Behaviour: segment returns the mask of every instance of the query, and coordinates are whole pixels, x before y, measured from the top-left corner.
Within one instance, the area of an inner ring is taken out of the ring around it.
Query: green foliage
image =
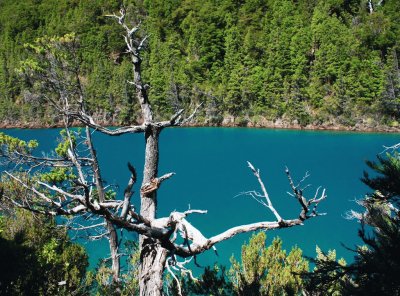
[[[70,149],[71,144],[74,148],[76,144],[76,139],[75,135],[71,134],[71,136],[69,139],[66,134],[66,130],[60,130],[61,140],[58,145],[55,149],[55,151],[57,154],[59,156],[63,158],[67,158],[68,154],[68,149]]]
[[[326,295],[338,296],[343,295],[345,287],[349,281],[349,277],[346,273],[346,261],[342,258],[337,260],[335,250],[329,250],[328,253],[324,253],[317,245],[316,249],[317,257],[312,261],[316,264],[312,272],[302,275],[306,278],[305,283],[305,289],[314,295]]]
[[[386,158],[378,157],[378,163],[372,162],[367,163],[378,175],[371,178],[368,174],[364,174],[364,182],[375,191],[364,198],[363,205],[366,211],[361,230],[359,231],[359,235],[365,244],[365,247],[358,248],[355,262],[352,266],[354,270],[353,277],[356,285],[350,287],[348,294],[357,295],[395,295],[400,293],[400,280],[396,275],[400,270],[400,260],[397,254],[400,247],[400,218],[398,208],[400,204],[400,189],[398,181],[400,177],[400,164],[399,152],[387,153]],[[373,230],[371,234],[364,226],[364,224],[371,226]]]
[[[126,241],[124,245],[126,253],[129,254],[126,261],[126,265],[129,271],[121,273],[120,281],[116,283],[112,280],[113,274],[108,262],[104,261],[100,262],[95,272],[89,272],[86,281],[88,287],[90,287],[90,295],[111,295],[122,296],[139,295],[139,281],[138,277],[140,261],[140,252],[136,243],[132,241]]]
[[[302,257],[302,251],[298,248],[294,246],[288,255],[285,250],[282,250],[282,242],[279,238],[275,238],[270,246],[266,248],[265,244],[266,236],[264,232],[261,232],[256,235],[253,235],[248,244],[242,246],[241,264],[235,258],[231,258],[232,266],[229,272],[231,281],[236,295],[295,295],[301,292],[303,284],[299,274],[308,270],[308,261]]]
[[[379,162],[367,161],[367,165],[379,175],[371,178],[369,173],[365,171],[362,181],[372,189],[377,190],[382,194],[375,194],[374,197],[380,199],[384,201],[388,199],[392,199],[397,203],[400,196],[400,180],[399,176],[400,168],[400,153],[396,151],[391,154],[387,152],[385,156],[379,155],[377,157]]]
[[[201,276],[196,282],[190,281],[188,282],[188,286],[186,289],[197,295],[218,295],[222,296],[227,295],[232,295],[232,285],[225,276],[226,272],[224,267],[216,265],[212,267],[206,267],[203,274]]]
[[[0,293],[6,295],[69,295],[73,292],[81,295],[85,293],[83,281],[88,263],[88,258],[84,248],[76,244],[71,243],[63,227],[57,227],[54,220],[49,218],[36,216],[27,211],[18,210],[12,214],[3,213],[0,225],[0,250],[2,261],[0,272]]]
[[[305,285],[300,275],[308,271],[308,261],[303,257],[301,249],[294,247],[288,255],[285,250],[282,250],[282,242],[279,238],[275,238],[270,246],[266,246],[266,236],[264,232],[261,232],[252,236],[248,244],[244,244],[242,248],[241,263],[232,256],[230,270],[226,271],[224,267],[216,265],[212,267],[206,267],[203,273],[194,280],[187,273],[176,274],[180,284],[182,295],[272,295],[300,295]],[[179,290],[175,279],[168,274],[166,278],[166,283],[167,291],[173,295],[177,295]]]
[[[358,203],[363,207],[364,213],[352,213],[361,221],[361,227],[359,235],[364,244],[355,250],[354,262],[346,266],[343,260],[336,261],[336,253],[331,251],[326,255],[317,249],[316,269],[305,276],[307,289],[318,295],[324,295],[327,291],[332,295],[398,295],[400,291],[400,281],[397,275],[400,271],[400,260],[398,254],[400,246],[400,218],[399,213],[400,189],[398,181],[400,177],[399,153],[395,151],[382,156],[378,156],[378,162],[367,161],[368,166],[375,171],[372,178],[369,173],[364,173],[363,181],[374,190]]]
[[[182,295],[208,295],[229,296],[233,294],[233,288],[232,283],[227,279],[226,274],[225,267],[216,265],[212,266],[214,267],[207,266],[202,274],[194,280],[188,275],[183,276],[179,277]],[[166,280],[167,285],[169,289],[166,289],[170,294],[175,295],[179,295],[179,291],[177,285],[175,278],[174,280],[168,273]]]
[[[370,14],[367,1],[279,1],[275,0],[217,1],[132,1],[124,3],[133,15],[132,24],[143,20],[143,30],[151,35],[143,61],[143,77],[150,86],[150,97],[160,119],[167,118],[179,108],[191,108],[195,103],[205,100],[205,116],[197,117],[204,122],[215,122],[215,114],[243,118],[255,115],[272,120],[280,118],[303,125],[314,123],[338,123],[353,125],[360,122],[391,124],[399,119],[399,98],[400,90],[398,61],[400,28],[398,21],[400,11],[398,1],[374,1],[374,11]],[[76,83],[68,73],[68,67],[78,69],[80,82],[86,98],[88,111],[103,123],[126,124],[139,120],[136,114],[138,110],[134,90],[127,82],[133,74],[126,54],[120,28],[103,15],[119,10],[120,1],[92,0],[88,1],[46,0],[40,2],[29,0],[22,3],[3,0],[0,4],[0,119],[7,122],[35,122],[53,124],[59,120],[42,95],[50,96],[53,90],[43,85],[31,75],[48,73],[50,64],[44,61],[49,55],[66,67],[58,67],[56,74],[72,87]],[[202,97],[199,93],[208,93],[207,97]]]
[[[73,180],[77,178],[76,176],[70,168],[66,168],[60,167],[62,168],[54,168],[50,171],[46,173],[40,174],[39,178],[44,182],[51,184],[59,184],[67,180]]]
[[[10,153],[14,152],[25,153],[29,153],[38,146],[38,142],[35,140],[31,140],[27,142],[14,137],[12,137],[1,132],[0,133],[0,146],[1,150],[6,149]]]

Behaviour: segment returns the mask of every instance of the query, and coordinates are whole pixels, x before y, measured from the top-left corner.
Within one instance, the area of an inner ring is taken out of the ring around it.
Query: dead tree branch
[[[263,197],[264,197],[266,201],[265,205],[269,208],[276,218],[278,222],[281,222],[282,220],[281,216],[278,213],[273,206],[266,189],[264,184],[260,176],[260,171],[255,169],[253,165],[249,162],[247,162],[249,167],[250,168],[257,179],[260,185],[261,189],[263,193]]]

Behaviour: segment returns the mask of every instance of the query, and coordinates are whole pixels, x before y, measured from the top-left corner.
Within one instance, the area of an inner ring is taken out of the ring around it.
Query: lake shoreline
[[[400,133],[400,127],[392,127],[380,125],[373,127],[362,124],[356,124],[355,126],[351,126],[327,124],[323,124],[319,125],[311,124],[304,126],[294,123],[295,124],[282,121],[267,121],[269,122],[257,123],[250,122],[239,124],[240,123],[231,122],[219,124],[195,123],[189,123],[182,126],[188,127],[212,127],[235,128],[239,127],[244,128],[272,129],[281,130],[293,130],[324,131],[347,132],[378,133]],[[14,123],[2,122],[0,125],[0,129],[33,129],[56,128],[62,128],[65,126],[61,123],[51,124],[44,124],[32,122],[26,123]],[[100,124],[104,126],[111,126],[120,127],[124,125],[107,122]],[[78,122],[74,122],[71,126],[78,127],[84,126]]]

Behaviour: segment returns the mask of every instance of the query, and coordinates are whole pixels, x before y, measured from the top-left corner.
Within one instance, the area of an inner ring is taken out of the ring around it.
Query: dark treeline
[[[352,126],[359,124],[370,126],[381,125],[398,126],[400,102],[399,38],[400,34],[400,2],[396,0],[297,0],[195,0],[138,0],[122,3],[136,16],[135,23],[142,21],[143,32],[150,35],[147,46],[148,50],[144,57],[145,68],[144,77],[151,87],[150,94],[153,105],[160,117],[167,118],[179,108],[192,108],[200,101],[205,103],[196,121],[201,124],[256,124],[265,125],[272,121],[315,125],[326,124]],[[88,106],[92,114],[103,123],[124,124],[139,121],[133,87],[125,81],[131,71],[120,32],[105,15],[118,11],[122,1],[90,0],[28,0],[20,1],[2,0],[0,4],[0,120],[6,123],[26,123],[53,124],[57,121],[52,110],[39,95],[30,92],[30,81],[19,74],[20,62],[30,57],[26,45],[43,36],[60,36],[75,32],[79,43],[78,54],[81,70],[81,80],[89,99]]]

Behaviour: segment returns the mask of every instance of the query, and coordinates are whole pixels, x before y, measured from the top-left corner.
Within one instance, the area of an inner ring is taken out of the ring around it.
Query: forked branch
[[[304,220],[325,214],[317,213],[317,205],[326,198],[325,189],[319,194],[320,188],[317,189],[313,198],[307,199],[303,194],[303,190],[299,189],[301,182],[297,185],[294,184],[288,169],[286,171],[293,194],[299,202],[301,207],[301,211],[299,218],[291,219],[283,219],[274,207],[263,182],[260,175],[260,171],[253,166],[249,161],[247,164],[255,176],[261,188],[262,194],[255,191],[246,192],[245,194],[250,194],[258,201],[268,208],[274,215],[277,221],[272,222],[268,221],[255,223],[233,227],[219,234],[207,239],[202,233],[185,219],[184,213],[179,213],[171,214],[169,219],[165,218],[159,221],[158,227],[171,226],[171,220],[177,221],[174,229],[179,231],[182,238],[192,242],[186,245],[178,245],[174,243],[175,239],[167,242],[163,242],[164,247],[169,249],[175,254],[184,257],[194,256],[214,247],[215,244],[231,238],[241,233],[245,233],[258,230],[268,230],[292,227],[298,225],[303,225]],[[170,218],[175,217],[175,219]]]
[[[327,197],[325,188],[323,189],[321,194],[319,194],[320,187],[318,187],[315,193],[314,197],[308,200],[306,198],[303,194],[305,188],[299,188],[302,182],[308,177],[308,173],[306,173],[306,177],[302,179],[298,185],[294,185],[289,169],[288,170],[287,166],[285,171],[287,175],[291,188],[293,193],[288,193],[297,199],[300,204],[302,208],[299,218],[303,221],[311,217],[325,215],[325,213],[318,213],[317,208],[318,204]],[[311,211],[311,214],[309,214],[311,205],[313,207]]]
[[[263,204],[268,208],[269,208],[276,218],[278,222],[281,222],[282,220],[281,216],[279,214],[273,206],[268,194],[265,186],[261,178],[259,169],[256,170],[254,166],[249,162],[247,162],[249,167],[250,168],[257,179],[263,193],[263,196],[267,202]]]

